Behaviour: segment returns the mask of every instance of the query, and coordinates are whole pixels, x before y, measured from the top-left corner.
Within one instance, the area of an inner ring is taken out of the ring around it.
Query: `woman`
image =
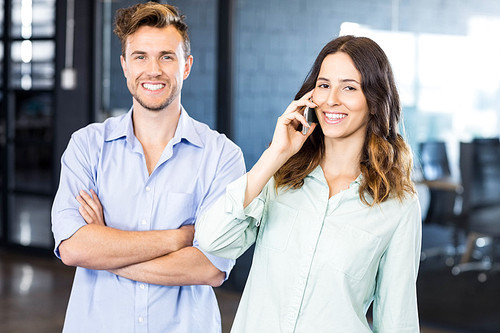
[[[202,249],[222,257],[237,258],[255,242],[256,246],[252,265],[231,332],[371,332],[366,316],[369,306],[373,301],[373,330],[377,332],[419,332],[415,284],[419,260],[421,231],[420,208],[411,179],[412,157],[410,149],[398,132],[398,123],[401,115],[399,99],[388,59],[380,47],[369,38],[342,36],[328,43],[319,54],[309,74],[295,99],[278,119],[272,142],[252,169],[244,176],[228,186],[226,194],[198,221],[196,236]],[[299,130],[301,126],[309,127],[302,113],[305,107],[315,108],[319,125],[312,124],[306,136]]]

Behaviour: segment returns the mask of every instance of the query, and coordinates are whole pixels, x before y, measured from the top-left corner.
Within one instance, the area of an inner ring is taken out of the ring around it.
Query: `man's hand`
[[[96,193],[91,188],[91,196],[85,190],[81,190],[79,195],[76,198],[81,205],[79,208],[79,212],[86,222],[88,224],[92,224],[106,226],[104,219],[102,206]],[[195,232],[194,225],[186,225],[172,231],[176,232],[173,238],[173,251],[176,251],[182,248],[193,245],[194,233]]]
[[[103,209],[101,204],[96,193],[92,189],[90,190],[92,197],[85,191],[81,190],[79,195],[76,198],[81,205],[79,208],[79,212],[84,219],[87,224],[93,224],[105,226],[106,225],[104,219],[103,213]]]
[[[122,277],[136,281],[160,285],[176,286],[193,285],[210,285],[214,287],[220,286],[223,282],[225,277],[225,273],[216,268],[204,254],[196,248],[192,247],[186,247],[180,250],[158,258],[140,263],[109,270],[111,272]]]
[[[193,244],[194,235],[195,231],[194,225],[185,225],[177,229],[176,237],[178,248],[179,249],[186,247],[192,246]]]
[[[127,231],[111,228],[106,226],[103,213],[103,208],[95,191],[90,190],[90,194],[82,189],[76,199],[80,203],[79,212],[86,222],[87,226],[78,230],[73,236],[61,243],[60,247],[61,257],[66,265],[83,267],[92,269],[111,270],[152,260],[186,248],[192,247],[195,232],[194,225],[181,226],[179,229],[139,231]]]

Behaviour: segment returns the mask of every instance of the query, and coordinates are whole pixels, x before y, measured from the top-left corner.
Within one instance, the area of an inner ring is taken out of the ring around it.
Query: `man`
[[[151,2],[118,10],[114,29],[122,43],[121,63],[134,104],[126,115],[108,119],[103,123],[90,125],[74,133],[62,158],[60,185],[52,208],[52,220],[56,254],[65,264],[77,267],[64,325],[64,332],[220,332],[220,317],[215,296],[211,287],[220,285],[228,275],[235,262],[205,254],[193,244],[194,224],[198,216],[225,191],[225,186],[245,172],[241,150],[226,138],[191,118],[181,106],[181,92],[183,81],[188,77],[193,62],[185,23],[175,7]]]

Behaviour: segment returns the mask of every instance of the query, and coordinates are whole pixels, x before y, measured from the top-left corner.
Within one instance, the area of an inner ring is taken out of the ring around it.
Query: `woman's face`
[[[319,122],[326,139],[343,139],[357,137],[364,140],[366,133],[369,111],[366,99],[361,87],[361,75],[348,54],[341,52],[328,55],[323,61],[312,97],[312,101],[317,105],[316,112]]]

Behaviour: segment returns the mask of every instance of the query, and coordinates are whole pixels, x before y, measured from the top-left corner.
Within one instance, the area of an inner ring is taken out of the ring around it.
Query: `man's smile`
[[[142,86],[144,88],[147,90],[149,90],[154,91],[159,90],[165,87],[165,84],[161,83],[154,84],[150,83],[143,83]]]

